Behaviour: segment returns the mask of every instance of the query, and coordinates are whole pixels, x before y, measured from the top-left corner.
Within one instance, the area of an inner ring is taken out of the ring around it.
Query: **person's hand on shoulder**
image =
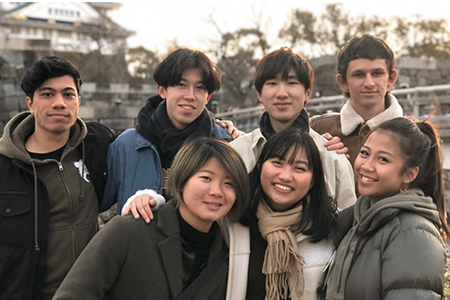
[[[345,154],[348,160],[351,157],[348,153],[348,148],[346,147],[338,136],[333,136],[329,133],[328,132],[321,135],[328,141],[323,145],[328,149],[326,150],[331,151],[336,150],[338,154]]]
[[[147,224],[153,219],[153,213],[152,209],[157,210],[161,205],[165,203],[165,198],[152,190],[147,189],[138,191],[132,196],[128,199],[126,203],[122,209],[122,215],[127,215],[131,212],[135,219],[139,219],[141,216]]]
[[[215,119],[216,123],[222,127],[226,129],[227,129],[228,133],[232,138],[234,140],[241,136],[245,135],[245,132],[239,130],[238,128],[234,127],[234,125],[232,121],[228,120],[223,120]]]

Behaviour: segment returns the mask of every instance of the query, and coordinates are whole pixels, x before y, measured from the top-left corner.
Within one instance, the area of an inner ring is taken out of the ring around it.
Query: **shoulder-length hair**
[[[241,223],[248,226],[255,226],[256,216],[256,209],[260,201],[267,196],[262,188],[260,181],[262,166],[267,160],[274,158],[284,159],[290,164],[294,163],[297,154],[303,151],[306,155],[310,169],[313,175],[312,180],[312,185],[307,195],[302,200],[303,210],[302,217],[299,221],[298,231],[310,236],[313,243],[317,242],[328,236],[335,224],[335,206],[332,200],[327,195],[322,162],[319,151],[314,141],[308,133],[294,128],[289,128],[272,136],[264,146],[260,156],[254,168],[250,174],[250,181],[252,201],[249,208],[241,219]],[[290,158],[285,156],[292,150]]]
[[[199,137],[189,141],[179,150],[174,159],[171,169],[167,188],[169,195],[173,196],[177,208],[183,199],[181,191],[189,179],[211,158],[216,158],[227,172],[234,187],[236,195],[236,200],[230,211],[225,217],[231,221],[237,221],[241,216],[250,202],[248,175],[245,164],[237,151],[230,145],[226,142],[213,137]]]

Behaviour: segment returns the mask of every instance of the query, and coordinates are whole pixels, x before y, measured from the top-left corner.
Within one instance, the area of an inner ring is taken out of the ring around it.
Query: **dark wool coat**
[[[147,225],[142,218],[135,220],[132,215],[124,216],[117,216],[107,223],[92,240],[78,259],[56,293],[53,300],[70,299],[84,300],[99,299],[175,299],[182,291],[182,253],[179,223],[176,209],[172,200],[155,212],[155,218]],[[228,264],[225,260],[217,271],[192,299],[204,300],[225,299]],[[214,226],[214,236],[210,250],[209,261],[222,248],[222,238],[218,226]]]

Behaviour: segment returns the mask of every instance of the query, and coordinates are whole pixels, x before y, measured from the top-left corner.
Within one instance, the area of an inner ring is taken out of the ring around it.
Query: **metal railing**
[[[450,113],[450,84],[446,85],[424,86],[409,88],[402,88],[391,91],[397,98],[404,111],[405,115],[412,115],[419,117],[426,115],[436,115],[434,114],[445,115]],[[259,126],[259,118],[264,111],[264,107],[251,107],[253,108],[236,109],[229,112],[216,113],[215,117],[233,121],[236,127],[243,131],[247,132],[251,131]],[[307,103],[306,108],[311,116],[331,112],[339,112],[345,102],[344,96],[340,95],[330,96],[317,98],[313,98]]]

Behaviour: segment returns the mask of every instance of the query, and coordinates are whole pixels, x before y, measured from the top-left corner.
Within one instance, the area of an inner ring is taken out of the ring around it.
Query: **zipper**
[[[75,211],[73,195],[70,189],[70,185],[69,185],[64,173],[63,174],[64,168],[61,162],[64,159],[61,156],[61,160],[57,162],[59,171],[66,190],[68,199],[70,206],[70,214],[68,222],[69,222],[69,226],[72,238],[72,258],[74,262],[77,256],[77,249],[76,236],[74,228]]]

